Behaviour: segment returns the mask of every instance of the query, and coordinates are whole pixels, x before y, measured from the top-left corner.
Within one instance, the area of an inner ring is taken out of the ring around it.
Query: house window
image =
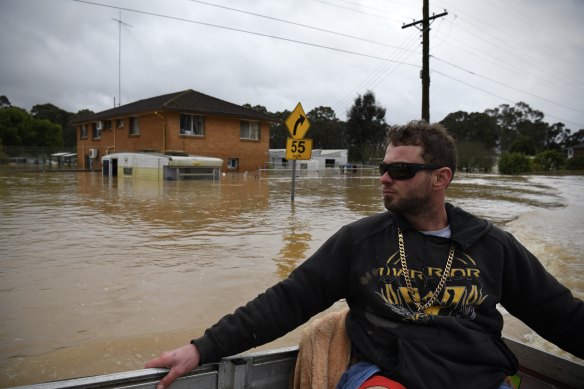
[[[204,127],[204,116],[185,114],[180,114],[180,135],[201,136],[205,136]]]
[[[130,117],[130,125],[129,134],[132,135],[138,135],[140,134],[138,117]]]
[[[242,120],[240,123],[240,139],[259,140],[260,138],[260,125],[258,121],[246,121]]]
[[[232,159],[228,159],[227,164],[227,169],[230,170],[237,170],[239,166],[239,159],[235,158],[230,158]]]
[[[116,127],[119,128],[123,128],[124,126],[124,120],[122,119],[116,119]]]
[[[104,123],[104,130],[106,130],[110,131],[112,128],[112,121],[110,120],[105,120]]]
[[[101,136],[102,126],[101,122],[97,122],[92,124],[92,135],[93,139],[101,139]]]
[[[80,128],[80,138],[86,138],[88,137],[88,133],[87,126],[85,125],[81,125]]]

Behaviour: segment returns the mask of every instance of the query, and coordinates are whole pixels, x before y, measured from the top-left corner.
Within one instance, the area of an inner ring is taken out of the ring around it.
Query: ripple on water
[[[31,356],[65,348],[70,354],[88,344],[74,369],[94,366],[94,371],[83,370],[87,375],[99,373],[97,365],[106,342],[140,336],[150,339],[155,334],[201,331],[223,315],[284,277],[344,224],[383,210],[378,177],[332,175],[297,179],[294,204],[290,200],[290,177],[247,179],[237,175],[218,182],[175,182],[155,183],[110,181],[97,174],[44,174],[4,175],[0,174],[0,329],[4,335],[0,340],[0,364],[21,355],[23,360],[10,374],[30,374],[38,380],[56,379],[65,370],[51,362],[60,354],[48,354],[35,360],[52,367],[43,375],[34,370]],[[510,177],[458,174],[447,193],[450,201],[511,231],[546,263],[552,272],[582,296],[582,242],[584,179],[576,177]],[[116,352],[117,363],[141,367],[144,361],[135,361],[135,354],[147,355],[145,343],[138,346],[131,344],[127,355]]]

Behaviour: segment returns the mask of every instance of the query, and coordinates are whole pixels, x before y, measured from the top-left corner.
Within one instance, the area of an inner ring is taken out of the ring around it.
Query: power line
[[[408,37],[400,47],[397,55],[393,56],[393,55],[388,56],[386,61],[382,62],[377,68],[361,81],[361,82],[342,98],[337,101],[333,106],[337,107],[348,104],[350,101],[358,91],[371,89],[373,90],[391,74],[399,66],[390,60],[401,60],[406,53],[412,54],[417,52],[411,49],[416,43],[417,37]],[[380,80],[383,75],[384,77]]]
[[[389,45],[385,43],[380,42],[339,32],[325,29],[278,18],[260,14],[243,10],[215,4],[210,3],[198,0],[189,0],[192,2],[198,3],[206,5],[224,9],[232,11],[246,14],[279,22],[293,25],[314,30],[327,33],[345,37],[362,41],[382,46],[389,47],[398,48],[395,46]]]
[[[359,13],[379,18],[386,20],[388,16],[382,16],[378,14],[363,11],[348,7],[332,3],[327,1],[319,0],[313,0],[313,1],[325,4],[329,6],[347,10],[357,13]]]
[[[446,44],[454,48],[459,51],[464,51],[471,55],[476,59],[479,59],[485,63],[489,63],[523,78],[525,77],[526,72],[520,68],[510,66],[504,61],[498,60],[496,56],[486,56],[483,51],[479,51],[473,47],[463,47],[467,44],[454,37],[450,36],[446,42],[446,39],[441,42]],[[546,79],[540,78],[537,83],[544,84],[553,89],[566,95],[570,95],[575,98],[582,100],[584,98],[574,90],[568,89]],[[462,45],[457,44],[453,42],[458,42]],[[436,47],[440,45],[435,45]]]
[[[543,62],[534,57],[520,48],[512,45],[507,41],[495,37],[491,34],[486,34],[497,40],[498,44],[485,39],[481,36],[470,31],[458,25],[457,27],[476,38],[494,46],[498,49],[506,53],[506,55],[513,57],[531,67],[538,68],[542,70],[546,70],[546,68],[570,83],[576,83],[583,85],[581,81],[566,75],[548,66]],[[480,29],[481,34],[485,34],[487,31]],[[461,20],[472,25],[461,17]],[[504,50],[503,46],[510,48]],[[474,28],[478,27],[473,26]]]
[[[403,58],[408,50],[402,46],[397,49],[400,50],[396,56],[384,58],[379,56],[313,43],[290,38],[283,37],[252,31],[226,26],[208,23],[200,21],[145,11],[104,4],[83,0],[72,0],[74,1],[91,5],[115,9],[174,20],[202,25],[242,33],[270,38],[313,47],[369,58],[383,61],[382,64],[360,84],[370,86],[375,84],[375,88],[388,77],[395,69],[399,65],[405,65],[419,68],[417,64],[408,63],[398,59]],[[506,101],[510,100],[452,77],[443,73],[433,70],[437,73],[473,88],[477,89]],[[568,107],[556,102],[548,100],[521,90],[510,87],[513,89],[531,96],[545,100],[572,110],[576,109]],[[302,25],[298,23],[297,25],[304,28],[310,28],[330,33],[336,33],[333,31],[327,30],[312,26]],[[458,66],[460,69],[492,82],[497,82],[486,77],[478,75],[462,67]],[[340,33],[338,34],[354,39],[360,39],[362,38]],[[273,20],[284,23],[289,22],[282,19],[272,18]],[[456,65],[440,60],[450,66],[458,67]],[[246,13],[247,11],[231,9],[235,12],[242,12]],[[208,4],[201,1],[194,1],[199,3]],[[271,18],[265,15],[259,17]],[[369,43],[381,43],[373,41]],[[501,85],[508,87],[508,85],[502,84]],[[390,47],[396,47],[394,46],[384,45]],[[555,116],[548,115],[550,118]],[[558,119],[569,122],[560,118]]]
[[[562,107],[580,113],[584,113],[584,110],[568,106],[528,92],[514,87],[508,84],[503,83],[481,75],[477,73],[446,61],[432,55],[433,58],[448,65],[488,81],[513,90],[520,92],[525,94],[539,99]]]
[[[241,29],[188,19],[151,12],[138,10],[122,7],[104,4],[83,0],[71,0],[76,2],[113,9],[117,9],[130,12],[152,16],[165,18],[179,21],[192,23],[227,30],[275,39],[324,49],[379,60],[386,60],[384,58],[363,53],[313,43],[267,34]],[[403,62],[399,63],[403,65],[417,67],[417,65]]]
[[[543,30],[547,35],[554,36],[557,42],[562,42],[571,46],[571,50],[577,50],[584,54],[584,47],[579,43],[570,38],[574,35],[564,36],[559,35],[555,29],[549,29],[545,21],[538,23],[531,18],[527,17],[524,12],[512,6],[511,2],[505,1],[501,5],[505,6],[509,9],[514,13],[516,17],[523,20],[527,24],[531,25],[539,30]],[[526,42],[531,43],[531,40]]]
[[[461,80],[446,74],[440,71],[434,70],[431,72],[439,74],[445,77],[480,91],[498,98],[505,101],[509,102],[516,105],[517,102],[491,92]],[[543,115],[559,120],[564,123],[570,123],[575,125],[580,128],[584,128],[584,125],[574,122],[552,115],[546,113]]]
[[[466,14],[459,8],[450,5],[447,7],[459,11],[457,16],[461,22],[465,23],[472,28],[479,30],[478,35],[464,28],[458,24],[456,26],[479,40],[487,43],[498,49],[504,51],[506,56],[511,56],[523,62],[531,67],[536,67],[543,71],[550,71],[561,77],[567,82],[569,86],[573,87],[577,84],[584,85],[581,81],[556,70],[540,60],[531,56],[529,52],[526,52],[525,47],[535,47],[532,39],[527,40],[518,35],[514,35],[510,38],[511,32],[502,30],[501,26],[491,24],[477,17],[473,14]],[[545,23],[537,24],[523,16],[519,19],[528,20],[529,25],[537,27],[538,30],[549,31],[546,27]],[[556,34],[549,34],[558,37],[557,42],[565,45],[565,40]],[[501,39],[493,34],[493,30],[503,35],[506,39]],[[521,46],[513,45],[509,42],[522,40]],[[495,42],[485,39],[485,36],[491,37]],[[509,48],[511,51],[502,49],[503,46]],[[460,16],[462,12],[465,16]],[[486,28],[479,27],[484,25]],[[468,17],[471,21],[467,20]]]
[[[364,8],[366,8],[382,12],[383,13],[388,13],[389,11],[384,9],[368,6],[366,6],[360,3],[352,1],[346,0],[337,0],[337,1],[355,5]],[[412,5],[411,3],[395,1],[390,0],[387,2],[389,2],[400,5],[401,6],[419,9],[419,5]]]

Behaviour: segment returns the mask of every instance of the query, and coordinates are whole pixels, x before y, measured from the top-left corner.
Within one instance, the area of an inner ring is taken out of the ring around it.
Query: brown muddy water
[[[61,379],[141,369],[145,361],[165,350],[187,342],[221,317],[283,278],[343,225],[383,210],[379,181],[373,170],[348,176],[331,169],[325,173],[297,177],[294,202],[290,202],[291,180],[289,174],[229,175],[218,181],[162,182],[111,180],[96,173],[0,173],[0,388]],[[584,298],[584,176],[549,176],[507,177],[491,175],[458,175],[448,192],[449,201],[494,222],[512,233],[540,258],[550,272],[571,288],[576,296]],[[505,334],[542,349],[565,355],[510,317],[506,323]],[[297,344],[299,329],[262,349]]]

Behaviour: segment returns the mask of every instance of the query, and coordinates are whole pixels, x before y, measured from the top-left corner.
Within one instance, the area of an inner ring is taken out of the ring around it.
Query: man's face
[[[421,170],[416,173],[413,178],[402,180],[397,180],[393,178],[386,172],[380,177],[385,208],[389,210],[398,211],[402,213],[415,213],[417,209],[422,208],[429,203],[432,171],[430,170]],[[396,163],[417,163],[421,164],[425,163],[421,155],[422,151],[421,146],[395,146],[391,144],[387,147],[383,162],[387,164]]]

